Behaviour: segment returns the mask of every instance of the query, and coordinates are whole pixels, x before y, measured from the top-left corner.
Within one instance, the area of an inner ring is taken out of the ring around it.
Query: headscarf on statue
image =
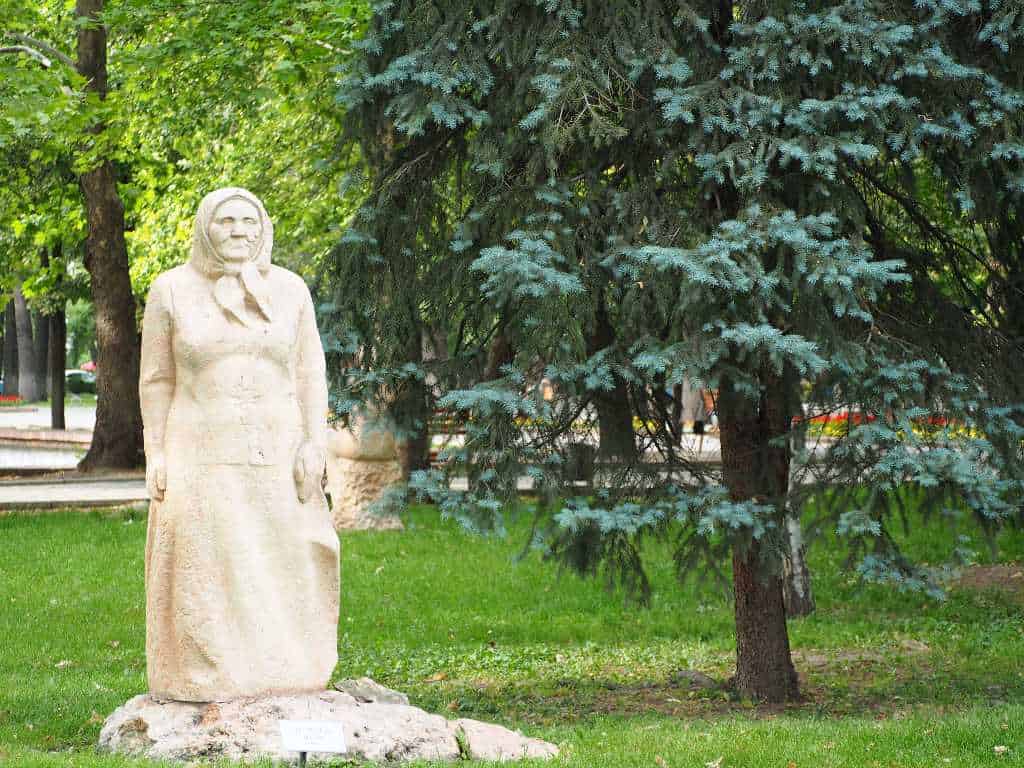
[[[255,195],[242,188],[225,187],[207,194],[200,203],[194,222],[191,257],[190,263],[205,276],[216,281],[214,289],[215,300],[225,312],[247,326],[253,324],[250,314],[245,307],[247,297],[267,322],[271,321],[271,310],[270,293],[265,276],[270,267],[273,241],[273,225],[262,203]],[[252,258],[238,270],[230,267],[217,252],[210,239],[208,231],[216,210],[221,204],[232,199],[241,199],[253,205],[259,213],[261,228],[260,236],[255,244]]]

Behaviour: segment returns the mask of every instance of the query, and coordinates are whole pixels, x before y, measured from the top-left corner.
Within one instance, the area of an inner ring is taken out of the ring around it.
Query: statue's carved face
[[[255,249],[262,230],[259,213],[255,206],[243,199],[233,198],[222,203],[216,208],[208,229],[209,240],[226,267],[238,269],[255,256]]]

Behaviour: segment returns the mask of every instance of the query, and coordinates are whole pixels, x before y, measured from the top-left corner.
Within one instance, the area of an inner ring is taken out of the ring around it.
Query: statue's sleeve
[[[144,431],[144,441],[146,456],[152,456],[163,450],[165,426],[174,392],[176,376],[172,345],[173,314],[167,281],[158,278],[151,287],[146,303],[143,320],[139,388]]]
[[[308,289],[304,287],[303,306],[300,315],[298,334],[298,356],[296,372],[296,386],[304,421],[306,439],[322,450],[327,450],[326,426],[328,399],[325,356],[317,327],[314,308]]]

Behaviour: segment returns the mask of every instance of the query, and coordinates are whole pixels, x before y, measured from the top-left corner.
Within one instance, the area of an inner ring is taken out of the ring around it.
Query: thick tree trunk
[[[779,702],[797,699],[799,695],[797,676],[792,662],[786,624],[781,563],[762,562],[763,544],[751,538],[734,545],[733,565],[737,656],[736,687],[742,694],[758,701]],[[724,481],[734,501],[755,499],[762,503],[784,504],[784,495],[788,485],[789,451],[788,442],[780,446],[771,444],[772,438],[788,432],[788,423],[785,419],[787,392],[777,379],[766,374],[763,395],[757,403],[733,390],[729,382],[723,382],[719,397],[719,422]]]
[[[18,349],[15,309],[15,303],[13,298],[8,302],[4,314],[4,369],[5,373],[4,382],[4,395],[16,395],[20,393]]]
[[[417,380],[409,380],[391,404],[392,417],[407,436],[398,443],[399,459],[404,479],[408,479],[411,472],[430,468],[430,445],[429,422],[431,411],[428,405],[429,392],[424,382]],[[422,339],[422,329],[417,325],[415,332],[409,334],[405,359],[418,365],[423,362]]]
[[[499,379],[502,375],[502,367],[514,361],[514,350],[504,327],[495,334],[487,351],[487,358],[483,373],[480,381],[493,381]]]
[[[788,638],[781,577],[766,575],[764,565],[760,560],[761,545],[753,541],[747,548],[734,550],[733,565],[735,600],[735,618],[737,629],[737,656],[736,687],[742,693],[758,701],[781,702],[797,699],[799,695],[797,676],[792,663]]]
[[[62,306],[56,313],[49,316],[50,332],[49,364],[50,378],[51,428],[62,430],[66,428],[65,415],[65,377],[64,373],[66,365],[66,318],[65,311]]]
[[[139,343],[135,321],[136,308],[128,271],[128,260],[124,237],[124,215],[111,164],[105,163],[79,178],[85,196],[89,230],[85,263],[90,274],[97,335],[97,410],[92,442],[86,455],[79,464],[79,469],[85,471],[101,468],[124,468],[140,466],[142,462],[142,438],[141,415],[138,392],[139,370]]]
[[[599,431],[598,458],[604,460],[622,462],[629,462],[635,460],[637,455],[636,440],[627,385],[616,377],[616,385],[610,392],[604,391],[595,395],[593,399],[598,413]]]
[[[18,359],[19,367],[19,393],[25,402],[33,402],[45,398],[45,377],[38,376],[40,367],[36,359],[36,346],[33,331],[32,318],[19,284],[13,291],[19,355]]]
[[[124,208],[118,193],[112,162],[105,161],[80,176],[79,183],[85,199],[88,230],[85,264],[90,275],[97,334],[97,412],[92,444],[78,467],[83,471],[104,468],[139,467],[143,462],[141,413],[138,392],[139,368],[139,341],[135,321],[136,307],[131,288],[124,232]],[[107,84],[106,31],[100,24],[91,24],[78,27],[78,70],[89,82],[88,88],[105,97]],[[96,20],[103,7],[103,0],[77,0],[76,15],[80,20]]]
[[[613,373],[613,389],[594,392],[592,398],[598,414],[599,436],[598,457],[604,461],[631,462],[637,459],[636,437],[633,425],[633,416],[627,384],[619,375]],[[610,319],[603,289],[599,290],[596,297],[597,304],[593,329],[586,341],[588,357],[614,345],[615,331]]]

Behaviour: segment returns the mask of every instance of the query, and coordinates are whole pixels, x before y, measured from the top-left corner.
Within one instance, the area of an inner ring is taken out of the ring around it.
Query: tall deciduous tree
[[[756,699],[783,701],[799,695],[788,639],[782,581],[787,521],[812,495],[837,501],[818,508],[850,542],[861,576],[915,589],[931,589],[929,578],[900,552],[889,532],[896,502],[911,493],[924,509],[970,508],[986,530],[1011,513],[1022,489],[1017,414],[959,357],[904,331],[905,309],[928,295],[905,257],[878,233],[878,194],[865,192],[866,172],[882,180],[918,164],[947,175],[938,159],[950,145],[965,150],[971,163],[1002,168],[998,195],[1013,197],[1022,160],[1020,94],[1008,63],[1024,44],[1011,10],[945,2],[883,3],[860,0],[803,4],[722,0],[685,3],[416,2],[380,5],[339,101],[350,111],[349,134],[366,158],[365,204],[332,257],[335,300],[323,310],[336,371],[336,402],[343,410],[409,381],[432,381],[439,406],[459,411],[466,424],[466,444],[442,456],[441,470],[413,474],[412,486],[468,522],[500,527],[499,510],[514,508],[517,477],[532,476],[552,553],[579,569],[647,593],[641,542],[651,536],[671,538],[680,575],[730,565],[735,604],[737,689]],[[628,460],[591,495],[582,496],[561,469],[574,431],[588,429],[586,414],[628,399],[642,419],[636,460]],[[723,467],[717,472],[691,461],[664,426],[672,388],[689,378],[716,390]],[[450,344],[442,363],[424,364],[404,353],[410,314],[441,321]],[[860,415],[841,439],[810,452],[806,439],[810,417],[838,410]],[[500,331],[513,351],[497,379],[480,377],[491,338]],[[449,490],[455,472],[474,478],[467,494]],[[542,376],[554,385],[554,401],[541,397]]]
[[[79,464],[79,469],[88,470],[104,467],[134,467],[142,462],[142,426],[138,390],[139,362],[139,338],[136,326],[136,306],[131,285],[125,235],[124,205],[118,192],[116,171],[110,158],[101,153],[92,166],[78,176],[85,203],[87,230],[85,265],[90,275],[97,334],[97,410],[92,442],[88,451]],[[104,0],[77,0],[75,8],[77,25],[77,70],[87,81],[86,89],[102,101],[108,96],[107,33],[100,17]],[[101,139],[104,128],[101,122],[91,127],[92,136]]]
[[[99,388],[95,440],[81,467],[124,466],[142,460],[138,438],[136,296],[144,295],[155,274],[188,258],[188,227],[199,199],[214,186],[242,184],[256,189],[271,208],[279,228],[277,257],[307,274],[332,240],[328,227],[337,214],[334,165],[321,161],[331,153],[332,98],[334,67],[345,58],[348,41],[366,13],[362,2],[290,3],[282,0],[230,4],[117,1],[77,3],[71,19],[63,3],[46,3],[30,8],[0,0],[4,48],[0,49],[0,95],[13,97],[0,125],[0,147],[11,161],[18,153],[57,176],[74,164],[87,217],[85,259],[94,300]],[[2,206],[18,224],[32,217],[32,200],[16,195]],[[77,62],[60,51],[73,36],[77,43]],[[64,237],[69,252],[78,252],[77,241]],[[108,73],[107,49],[118,51]],[[17,162],[7,162],[4,169],[16,177]],[[118,90],[117,99],[106,99],[108,86]]]

